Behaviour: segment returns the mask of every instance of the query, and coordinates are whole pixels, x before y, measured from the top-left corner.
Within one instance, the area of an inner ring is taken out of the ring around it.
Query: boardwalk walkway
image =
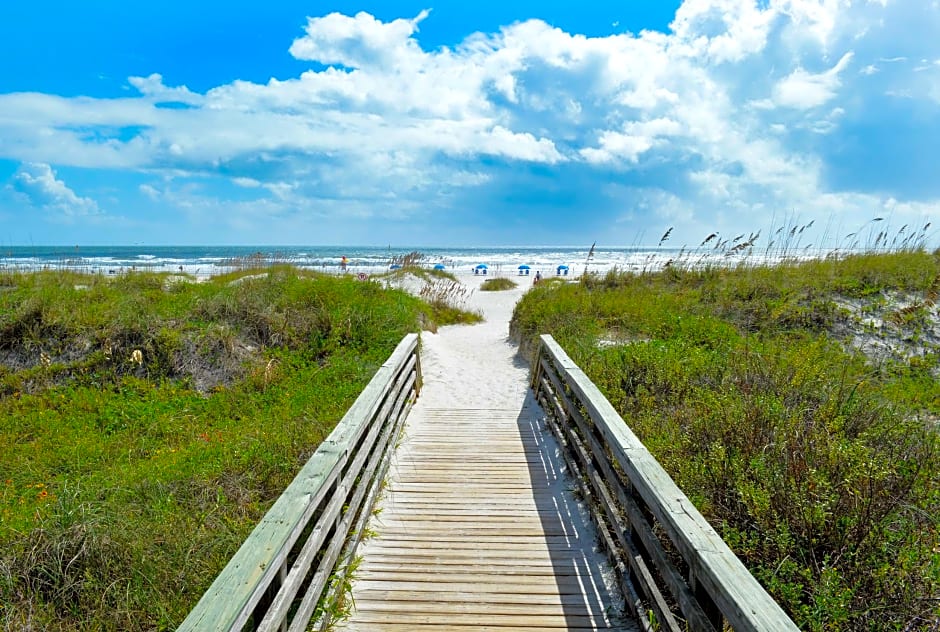
[[[483,326],[443,328],[439,334],[424,334],[421,356],[424,386],[391,465],[388,488],[370,528],[377,534],[361,547],[362,560],[353,587],[354,612],[340,628],[347,630],[460,630],[636,629],[617,616],[623,605],[603,581],[610,570],[596,549],[594,532],[569,490],[553,438],[544,427],[541,410],[528,393],[526,368],[507,339],[508,321],[516,295],[476,292],[472,307],[482,309],[488,320]]]

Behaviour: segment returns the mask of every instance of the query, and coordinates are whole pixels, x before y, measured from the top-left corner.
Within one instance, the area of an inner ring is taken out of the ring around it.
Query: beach
[[[482,314],[483,322],[472,325],[449,325],[421,333],[420,359],[423,387],[405,426],[391,465],[387,488],[369,528],[376,534],[362,546],[363,561],[352,589],[353,615],[340,629],[361,629],[381,613],[411,622],[417,607],[423,624],[446,626],[457,612],[478,624],[506,620],[504,595],[497,599],[485,589],[497,581],[507,593],[539,592],[543,596],[557,591],[556,578],[533,568],[533,557],[552,555],[556,564],[579,567],[584,594],[578,605],[558,606],[556,623],[564,624],[573,610],[590,617],[602,629],[633,630],[637,627],[621,619],[625,606],[615,587],[614,574],[601,550],[588,512],[571,491],[577,486],[569,477],[561,449],[546,425],[545,415],[529,390],[529,365],[508,333],[514,306],[533,285],[535,270],[526,275],[509,276],[519,285],[504,291],[481,291],[482,283],[493,275],[463,271],[456,275],[468,292],[462,308]],[[495,546],[507,548],[504,564],[512,565],[509,573],[486,562],[479,538],[467,532],[484,520],[489,533],[503,533]],[[564,548],[549,553],[548,537],[534,538],[510,534],[515,528],[543,533],[547,521],[553,529],[565,532]],[[388,282],[417,295],[427,282],[405,271]],[[396,591],[393,597],[377,599],[374,587],[396,579],[421,588]],[[433,518],[422,509],[429,493],[415,493],[415,486],[426,486],[435,481]],[[530,490],[506,505],[507,484]],[[413,590],[432,591],[435,605],[429,610],[421,598]],[[435,558],[414,552],[425,547],[442,547],[439,538],[447,540]],[[397,550],[409,553],[399,564],[393,556]],[[427,461],[429,444],[434,446],[434,459]],[[477,556],[481,559],[465,563],[466,556]],[[536,500],[550,494],[552,503]],[[534,606],[542,612],[552,606]],[[434,283],[453,283],[445,278]]]

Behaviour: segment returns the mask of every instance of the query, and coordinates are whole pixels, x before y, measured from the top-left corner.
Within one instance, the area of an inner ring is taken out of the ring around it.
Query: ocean
[[[588,271],[602,273],[610,269],[635,270],[659,268],[679,253],[672,249],[633,248],[548,247],[401,248],[386,247],[284,246],[8,246],[0,248],[0,271],[71,270],[100,274],[119,274],[136,270],[185,273],[200,277],[212,276],[256,264],[286,263],[302,268],[328,272],[340,272],[342,257],[347,257],[347,271],[370,273],[385,271],[415,251],[420,254],[420,266],[442,265],[454,273],[472,273],[477,266],[485,265],[490,273],[515,274],[520,266],[529,266],[532,274],[540,270],[544,276],[564,273],[565,265],[572,276]]]

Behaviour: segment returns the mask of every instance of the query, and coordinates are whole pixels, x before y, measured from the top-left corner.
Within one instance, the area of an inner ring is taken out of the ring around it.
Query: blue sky
[[[940,223],[940,2],[936,0],[716,0],[593,2],[251,2],[123,3],[89,0],[80,2],[3,3],[0,18],[0,244],[169,244],[506,245],[653,244],[672,225],[671,245],[696,244],[709,233],[771,232],[782,223],[814,221],[815,239],[835,242],[877,216],[894,231]]]

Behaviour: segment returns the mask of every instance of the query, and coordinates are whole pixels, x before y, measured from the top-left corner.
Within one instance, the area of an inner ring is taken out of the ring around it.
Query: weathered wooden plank
[[[440,509],[441,515],[465,515],[475,512],[482,514],[503,515],[514,512],[533,516],[546,514],[544,506],[534,502],[517,501],[513,498],[491,501],[477,497],[474,501],[462,505],[457,498],[440,498],[440,503],[429,503],[422,496],[422,500],[414,502],[397,501],[377,510],[377,516],[395,516],[399,513],[415,514],[426,513],[433,511],[433,505],[437,504]]]
[[[597,503],[596,486],[592,486],[583,479],[587,478],[589,482],[594,474],[594,466],[578,436],[567,426],[563,426],[560,422],[567,418],[564,408],[557,397],[552,397],[554,416],[549,418],[549,425],[564,448],[563,455],[572,473],[581,484],[582,493],[588,503]],[[679,632],[679,625],[659,589],[653,576],[645,562],[632,545],[621,537],[619,542],[626,552],[625,557],[632,572],[631,578],[639,583],[649,605],[653,610],[661,627],[668,632]],[[606,550],[614,550],[616,543],[604,520],[595,515],[595,522],[598,526],[605,543]],[[549,382],[555,379],[554,384],[562,391],[552,367],[545,363],[542,373],[543,393],[551,393]],[[627,592],[632,593],[632,587],[626,577],[620,577]],[[639,603],[633,599],[634,613],[639,617]]]
[[[364,623],[379,623],[392,622],[398,624],[421,624],[470,625],[534,626],[567,629],[574,627],[586,627],[596,629],[603,629],[608,627],[603,619],[591,616],[579,615],[558,615],[554,616],[489,613],[478,614],[474,613],[443,613],[439,614],[396,612],[389,613],[370,611],[357,612],[356,621]]]
[[[491,593],[507,593],[551,595],[558,594],[583,595],[583,589],[579,586],[572,586],[568,589],[556,585],[554,581],[548,581],[535,584],[522,584],[518,585],[513,582],[478,584],[462,582],[426,582],[416,581],[408,582],[400,581],[366,580],[356,580],[356,590],[401,590],[419,592],[456,591],[471,589],[482,594]]]
[[[475,485],[461,486],[448,485],[446,481],[418,482],[399,480],[392,478],[389,482],[389,487],[411,490],[418,492],[424,491],[429,492],[434,491],[458,494],[474,491]],[[498,482],[479,486],[487,491],[512,493],[526,497],[530,497],[543,500],[552,497],[552,492],[533,492],[531,487],[522,482]]]
[[[518,542],[508,539],[501,541],[483,541],[475,545],[467,542],[445,541],[436,546],[426,545],[425,541],[395,540],[383,538],[383,543],[378,546],[370,546],[365,549],[373,559],[380,560],[384,558],[392,559],[396,556],[411,559],[422,557],[433,557],[439,559],[462,559],[482,562],[491,559],[513,561],[521,563],[534,559],[552,560],[558,563],[581,559],[583,552],[580,548],[566,548],[543,545],[533,541],[522,540]]]
[[[574,534],[573,530],[563,525],[551,525],[545,528],[537,524],[521,524],[517,526],[490,526],[484,525],[460,527],[449,527],[445,529],[452,534],[468,537],[491,535],[514,536],[520,535],[524,536],[544,534],[553,535]],[[441,525],[425,524],[412,527],[404,527],[400,525],[384,526],[380,523],[376,523],[377,528],[384,533],[387,532],[392,537],[401,532],[411,532],[416,534],[431,535],[441,532]]]
[[[541,526],[541,521],[535,517],[527,518],[521,516],[508,521],[495,518],[491,521],[481,520],[476,523],[456,522],[443,520],[437,521],[407,521],[375,520],[374,526],[380,528],[384,540],[401,541],[411,541],[436,540],[444,544],[451,540],[462,537],[461,530],[484,531],[483,527],[489,526],[492,531],[509,531],[505,533],[479,533],[479,537],[487,539],[472,541],[481,543],[505,541],[510,542],[522,542],[533,541],[541,543],[550,541],[555,545],[560,538],[566,538],[572,545],[582,546],[586,543],[579,540],[579,533],[568,525],[547,521],[552,527],[552,531],[531,531],[530,526]],[[429,529],[434,530],[434,534],[423,533]]]
[[[541,336],[541,343],[566,383],[574,392],[605,439],[608,446],[633,485],[733,628],[737,630],[797,630],[796,626],[754,578],[662,468],[597,388],[550,336]]]
[[[560,603],[546,604],[479,603],[439,601],[430,602],[424,601],[404,601],[400,600],[380,601],[363,600],[359,598],[356,603],[357,610],[363,612],[398,614],[430,614],[453,622],[460,621],[456,618],[451,619],[447,615],[527,615],[531,620],[546,617],[589,616],[583,604],[564,604]],[[606,625],[605,621],[599,617],[592,617],[595,624]]]
[[[365,527],[372,513],[390,463],[390,456],[394,447],[394,440],[400,436],[406,418],[410,410],[420,384],[420,364],[415,354],[399,376],[405,383],[399,394],[389,418],[388,427],[370,459],[367,476],[368,488],[354,525],[352,526],[340,560],[336,563],[337,571],[337,581],[332,583],[329,593],[323,598],[329,602],[334,602],[342,596],[340,592],[345,590],[343,586],[356,557],[356,552],[365,532]],[[302,630],[303,622],[311,618],[313,609],[317,604],[316,592],[308,591],[298,609],[298,615],[292,625],[292,630]],[[326,609],[315,624],[316,629],[323,631],[331,624],[331,609]]]
[[[518,473],[495,472],[487,474],[471,471],[445,471],[437,470],[423,473],[399,472],[389,477],[389,482],[399,484],[425,484],[452,483],[456,481],[465,484],[469,487],[485,487],[496,485],[523,487],[528,483],[531,491],[531,483],[549,483],[556,479],[535,473]]]
[[[402,624],[392,622],[370,623],[363,622],[355,624],[355,629],[359,632],[410,632],[414,631],[423,632],[517,632],[551,632],[558,629],[554,627],[520,625],[511,624],[507,625],[479,624],[447,624],[437,623],[423,624],[414,622]],[[587,632],[599,629],[606,629],[593,626],[585,626],[581,627],[568,625],[566,629],[570,632]]]
[[[456,546],[449,549],[445,547],[422,547],[418,543],[406,541],[392,541],[377,547],[365,549],[371,557],[377,561],[392,560],[398,557],[408,560],[414,560],[424,557],[431,557],[435,559],[482,563],[493,560],[499,563],[528,563],[532,560],[543,560],[561,564],[582,559],[583,551],[576,549],[539,548],[534,544],[522,543],[514,547],[511,541],[496,543],[481,542],[477,550],[469,545]],[[473,554],[480,549],[486,549],[486,553]],[[461,543],[451,542],[456,545]],[[511,552],[507,556],[506,551]]]
[[[572,559],[572,552],[558,553],[549,549],[542,550],[521,548],[515,549],[491,549],[475,551],[471,548],[447,550],[429,549],[423,551],[408,547],[396,547],[391,544],[380,549],[369,549],[370,555],[383,555],[387,557],[398,556],[413,558],[421,557],[437,560],[475,560],[481,563],[491,559],[504,560],[508,563],[514,561],[521,563],[531,560],[563,561]]]
[[[382,422],[388,415],[393,404],[387,398],[378,413],[376,422],[368,424],[364,437],[360,436],[360,441],[336,491],[301,550],[259,625],[259,630],[276,629],[285,618],[309,572],[311,565],[320,552],[328,531],[336,526],[341,511],[356,513],[382,455],[384,446],[387,442],[391,424]],[[329,576],[322,567],[333,568],[340,546],[335,540],[345,540],[347,519],[343,527],[333,535],[334,540],[328,548],[329,553],[320,557],[320,568],[308,588],[306,597],[297,616],[307,621]],[[387,395],[396,395],[412,385],[394,385]],[[358,487],[356,481],[361,478],[366,482]],[[356,490],[351,501],[348,496],[351,490]],[[413,357],[408,364],[415,365]],[[376,452],[371,451],[378,444]]]
[[[524,476],[532,473],[531,464],[524,462],[509,462],[499,459],[493,459],[484,463],[479,462],[469,463],[447,460],[436,461],[432,459],[422,459],[422,471],[405,472],[395,473],[402,476],[409,473],[416,474],[430,474],[434,473],[443,474],[447,473],[488,476],[501,475],[519,475]],[[408,462],[403,459],[403,455],[399,452],[399,464],[403,465]]]
[[[496,424],[477,424],[455,425],[448,420],[447,430],[432,431],[424,431],[419,434],[406,435],[408,439],[417,443],[430,442],[444,442],[456,436],[479,437],[479,432],[486,432],[488,440],[492,439],[498,441],[538,441],[539,437],[522,433],[520,428],[513,426],[514,420],[507,419]]]
[[[583,551],[585,546],[593,541],[585,542],[577,535],[572,536],[568,535],[548,536],[540,534],[529,536],[514,536],[510,538],[496,535],[484,536],[467,545],[470,549],[475,550],[481,547],[475,545],[482,544],[486,548],[503,544],[523,547],[542,548],[555,551],[564,551],[567,546],[577,547],[573,551]],[[461,550],[460,543],[465,542],[458,536],[446,533],[427,536],[405,532],[398,532],[393,539],[384,533],[382,538],[371,541],[366,546],[380,548],[393,542],[396,546],[430,548],[437,546],[453,550]]]
[[[572,569],[584,568],[586,564],[579,556],[571,555],[562,557],[542,554],[533,549],[513,549],[509,547],[500,550],[501,555],[494,550],[489,557],[473,556],[471,549],[462,549],[452,555],[445,550],[428,552],[412,549],[397,550],[393,547],[385,550],[375,549],[368,549],[368,559],[363,560],[359,568],[376,570],[383,569],[389,570],[439,567],[442,570],[455,570],[459,568],[491,568],[495,570],[506,570],[536,568],[551,566],[566,572]]]
[[[552,519],[558,515],[554,512],[533,506],[528,509],[515,507],[508,505],[503,508],[486,510],[479,509],[443,511],[439,514],[434,514],[425,509],[419,510],[408,510],[400,508],[383,511],[380,517],[384,520],[461,523],[484,520],[490,522],[516,522],[520,519],[538,520],[543,519]]]
[[[445,575],[451,574],[472,575],[478,572],[488,576],[501,575],[520,575],[548,577],[561,576],[580,576],[580,569],[574,564],[561,565],[549,560],[521,563],[506,559],[482,563],[468,560],[460,562],[451,559],[428,561],[422,560],[409,562],[406,566],[397,560],[384,562],[374,559],[362,564],[360,570],[382,574],[381,573],[399,572],[404,567],[408,572],[427,575],[439,572]]]
[[[410,392],[415,380],[413,373],[403,384],[396,385],[397,393],[394,404],[384,404],[365,441],[360,445],[354,462],[347,472],[343,484],[354,492],[351,499],[344,495],[346,502],[343,519],[338,524],[331,543],[322,553],[317,571],[312,578],[289,627],[289,632],[301,632],[305,630],[329,578],[336,567],[341,550],[348,541],[352,523],[356,520],[364,498],[376,485],[375,474],[384,461],[386,453],[385,448],[389,443],[396,425],[393,409],[400,410],[403,398]],[[353,542],[346,547],[350,555],[354,555],[358,534],[352,538]],[[413,367],[417,359],[413,358],[407,366]]]
[[[710,631],[714,628],[682,578],[668,561],[659,541],[631,498],[627,496],[610,464],[607,452],[585,418],[567,395],[559,377],[552,366],[543,358],[544,387],[553,390],[560,403],[563,419],[571,419],[575,424],[552,424],[552,429],[570,445],[570,450],[579,460],[578,467],[585,472],[584,481],[591,486],[591,495],[604,512],[607,523],[613,526],[617,547],[626,552],[625,558],[642,592],[654,610],[661,625],[667,629],[680,630],[659,588],[657,582],[630,536],[639,537],[655,564],[659,575],[670,590],[674,599],[679,603],[681,613],[692,631]],[[614,502],[610,494],[611,487],[617,490],[619,506]],[[626,510],[630,523],[625,522],[621,516],[621,510]]]
[[[388,547],[399,549],[417,549],[429,551],[440,549],[451,551],[478,551],[482,549],[494,551],[505,547],[519,552],[528,550],[550,551],[558,555],[568,555],[583,554],[585,543],[577,539],[564,536],[546,536],[540,535],[507,537],[503,536],[482,536],[472,542],[468,542],[458,536],[450,534],[430,536],[422,536],[400,533],[393,537],[383,534],[382,539],[370,542],[366,545],[370,552],[379,552]]]
[[[411,572],[407,569],[396,571],[377,571],[360,569],[357,573],[357,580],[366,581],[378,581],[401,582],[405,584],[416,582],[438,585],[443,584],[459,584],[481,586],[491,585],[520,587],[533,585],[544,586],[548,583],[561,590],[568,589],[578,592],[582,590],[583,580],[577,575],[560,575],[547,582],[543,574],[528,574],[524,572],[510,573],[489,573],[482,566],[472,573],[445,572],[441,570],[432,574]]]
[[[531,520],[536,521],[542,519],[547,520],[555,518],[556,514],[551,512],[534,508],[528,511],[521,510],[508,508],[502,511],[474,511],[459,513],[444,513],[437,515],[421,512],[386,511],[382,513],[381,520],[386,521],[450,524],[455,525],[484,522],[500,524],[516,523],[522,520]]]
[[[428,600],[428,591],[420,591],[416,593],[411,591],[394,589],[384,590],[365,589],[357,591],[357,604],[359,599],[368,602],[416,601],[423,603],[434,603],[438,600],[447,603],[498,604],[564,605],[571,606],[583,606],[585,602],[584,595],[535,594],[479,592],[470,587],[466,590],[458,591],[435,591],[433,599]]]
[[[408,358],[414,357],[418,337],[411,335],[406,337],[382,366],[338,424],[279,498],[180,626],[180,630],[219,630],[242,629],[271,582],[283,575],[285,563],[290,552],[350,458],[350,452],[363,434],[389,391],[394,385],[394,377]]]

